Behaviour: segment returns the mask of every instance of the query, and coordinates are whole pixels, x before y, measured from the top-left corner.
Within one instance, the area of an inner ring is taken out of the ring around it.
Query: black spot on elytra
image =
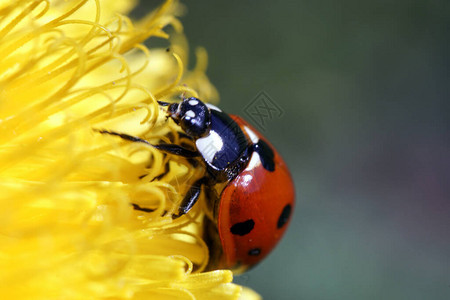
[[[256,256],[260,255],[261,251],[261,249],[259,248],[254,248],[248,251],[248,255],[252,256]]]
[[[240,222],[233,225],[230,229],[231,233],[235,235],[238,235],[243,236],[249,233],[253,230],[255,223],[252,219],[250,219],[243,222]]]
[[[283,209],[283,210],[280,215],[277,224],[277,228],[279,229],[283,227],[287,222],[290,216],[292,208],[290,204],[287,204]]]
[[[270,146],[267,143],[260,139],[257,144],[255,144],[254,148],[257,153],[259,154],[261,162],[264,168],[269,171],[272,172],[275,170],[274,153]]]

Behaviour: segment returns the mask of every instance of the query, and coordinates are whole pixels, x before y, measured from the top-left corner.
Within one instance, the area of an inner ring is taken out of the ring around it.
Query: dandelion
[[[133,1],[71,0],[64,1],[33,0],[0,1],[0,270],[0,294],[2,299],[239,299],[259,299],[255,292],[231,283],[233,274],[227,270],[204,272],[208,259],[208,249],[201,237],[203,210],[199,204],[187,216],[173,220],[170,215],[180,202],[190,183],[201,176],[202,170],[193,167],[183,159],[165,155],[140,143],[132,143],[95,131],[104,128],[142,137],[150,141],[165,139],[182,142],[182,138],[160,110],[155,100],[171,101],[185,95],[217,101],[217,93],[205,75],[206,53],[201,48],[197,53],[197,64],[193,71],[186,71],[188,52],[179,19],[180,5],[174,1],[167,1],[149,15],[134,23],[125,15],[133,8]],[[166,39],[170,49],[147,48],[143,43],[149,39]],[[146,211],[132,209],[133,205],[150,208]]]

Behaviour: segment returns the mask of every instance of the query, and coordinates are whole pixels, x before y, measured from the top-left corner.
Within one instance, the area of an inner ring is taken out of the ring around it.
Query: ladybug
[[[184,99],[181,103],[170,103],[158,101],[161,106],[167,106],[167,117],[172,119],[192,141],[195,146],[194,150],[175,144],[151,144],[146,140],[120,133],[105,131],[99,132],[117,135],[127,140],[146,143],[166,153],[191,158],[200,158],[206,167],[205,175],[192,185],[182,201],[174,218],[184,215],[194,206],[200,195],[203,187],[212,210],[211,216],[205,220],[204,238],[210,250],[210,260],[206,270],[228,268],[239,274],[260,262],[276,245],[286,230],[293,209],[295,195],[293,182],[287,166],[276,150],[255,128],[238,116],[226,114],[216,107],[192,97]],[[146,211],[153,211],[134,204],[135,209]]]

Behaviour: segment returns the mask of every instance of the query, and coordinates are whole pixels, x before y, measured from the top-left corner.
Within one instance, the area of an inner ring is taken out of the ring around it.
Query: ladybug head
[[[200,138],[208,134],[210,129],[211,120],[211,116],[209,108],[201,101],[196,98],[193,97],[185,99],[180,103],[173,103],[169,105],[168,109],[168,113],[171,118],[178,124],[179,124],[185,133],[195,139]]]

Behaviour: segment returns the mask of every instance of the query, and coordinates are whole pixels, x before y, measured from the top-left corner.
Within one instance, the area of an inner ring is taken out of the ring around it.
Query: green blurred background
[[[221,107],[228,112],[245,116],[244,107],[250,103],[260,91],[265,91],[284,112],[281,117],[271,117],[264,133],[280,151],[291,168],[297,189],[297,205],[290,229],[281,243],[265,261],[251,271],[234,279],[238,283],[252,287],[267,299],[450,299],[450,220],[449,57],[450,1],[388,0],[269,1],[184,1],[188,12],[182,19],[191,47],[204,46],[210,55],[208,76],[221,94]],[[160,1],[144,1],[134,15],[140,15]]]

